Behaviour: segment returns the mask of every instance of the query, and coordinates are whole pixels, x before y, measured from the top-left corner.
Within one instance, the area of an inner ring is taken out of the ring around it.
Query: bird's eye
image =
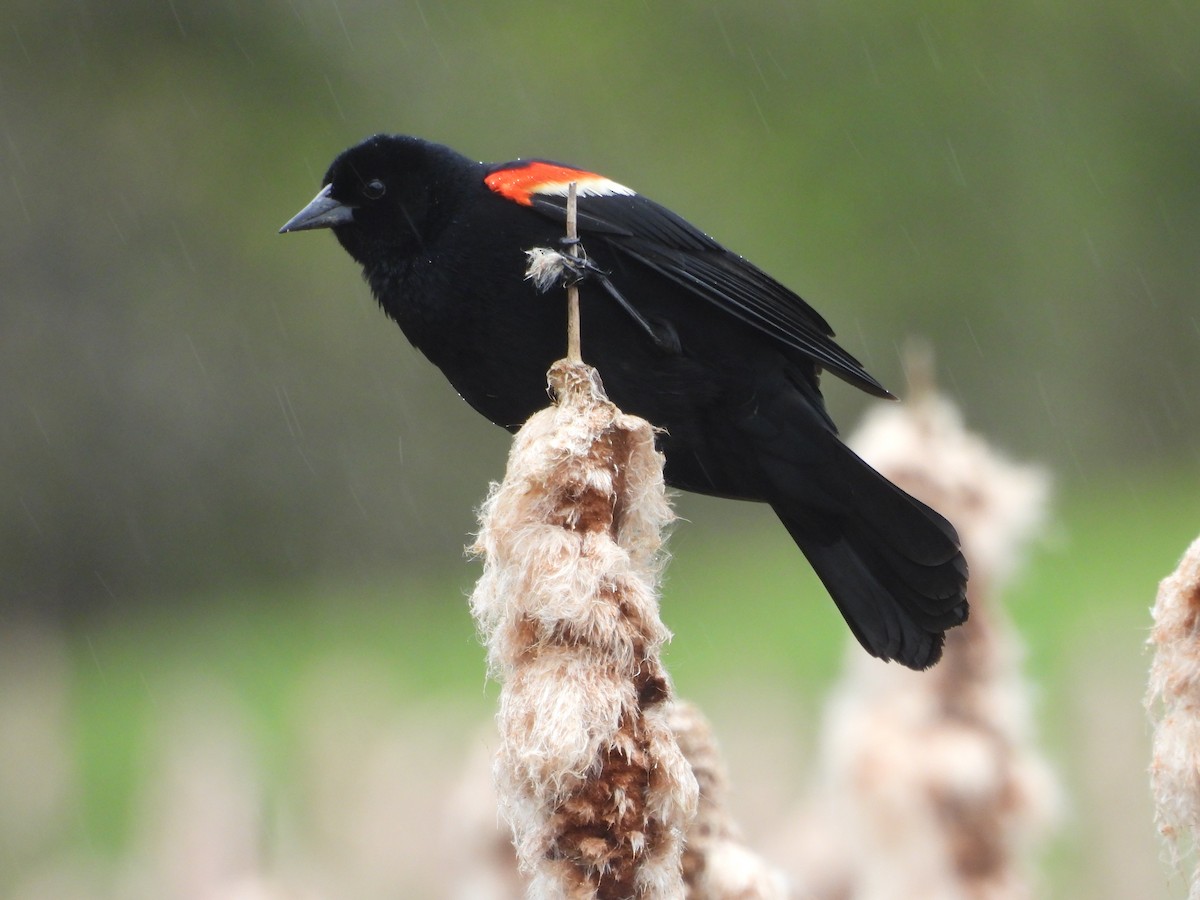
[[[362,189],[363,195],[370,200],[376,200],[382,197],[386,191],[386,186],[380,179],[373,179],[365,184]]]

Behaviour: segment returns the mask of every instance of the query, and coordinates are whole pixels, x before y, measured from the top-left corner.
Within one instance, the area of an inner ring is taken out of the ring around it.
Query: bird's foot
[[[537,247],[525,251],[527,258],[526,279],[532,281],[537,290],[544,293],[557,286],[570,287],[589,280],[594,281],[619,305],[662,351],[678,353],[678,341],[665,339],[617,289],[608,276],[608,272],[590,261],[583,250],[578,238],[562,238],[559,243],[575,249],[577,253],[572,253],[544,247]]]
[[[538,247],[526,251],[527,263],[526,276],[540,292],[544,293],[557,286],[567,287],[576,285],[590,278],[607,279],[607,273],[590,261],[584,253],[578,239],[572,239],[572,246],[576,246],[580,251],[578,255],[550,248]]]

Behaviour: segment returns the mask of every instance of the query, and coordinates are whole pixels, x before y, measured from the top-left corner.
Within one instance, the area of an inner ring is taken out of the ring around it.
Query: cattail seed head
[[[1161,582],[1152,614],[1154,624],[1149,641],[1154,650],[1146,699],[1147,708],[1155,722],[1150,778],[1156,809],[1156,823],[1176,866],[1187,852],[1195,853],[1200,842],[1200,538],[1187,549],[1175,572]],[[1200,898],[1200,865],[1192,875],[1191,898]]]
[[[481,528],[473,549],[484,557],[484,570],[470,604],[488,651],[490,673],[503,684],[498,719],[501,738],[494,771],[503,811],[513,831],[520,866],[530,874],[530,897],[683,898],[681,859],[683,837],[697,805],[697,783],[667,724],[666,706],[673,690],[659,653],[669,634],[658,615],[657,578],[662,560],[662,532],[673,516],[665,496],[661,455],[654,449],[654,430],[647,422],[624,414],[606,399],[594,369],[562,360],[551,369],[550,382],[558,404],[534,415],[515,437],[504,481],[493,488],[480,513]]]
[[[1060,791],[1050,769],[1033,743],[1029,691],[1020,672],[1021,647],[998,602],[998,594],[1045,515],[1048,479],[1040,467],[1010,463],[965,427],[955,406],[936,393],[928,370],[915,397],[903,406],[877,407],[850,441],[858,452],[888,478],[956,524],[970,569],[971,620],[947,634],[943,659],[926,673],[894,669],[856,653],[830,701],[822,733],[824,782],[817,791],[824,831],[801,826],[820,840],[821,854],[800,851],[812,868],[809,882],[831,896],[905,898],[1023,898],[1032,894],[1029,858],[1035,837],[1045,833],[1057,815]],[[830,833],[836,833],[837,859],[829,860]]]

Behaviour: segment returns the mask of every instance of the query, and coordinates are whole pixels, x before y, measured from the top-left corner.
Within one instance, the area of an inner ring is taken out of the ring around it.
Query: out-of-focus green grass
[[[1068,490],[1055,504],[1054,518],[1046,543],[1032,555],[1031,563],[1005,598],[1031,650],[1030,671],[1036,678],[1058,676],[1067,657],[1059,651],[1086,627],[1103,629],[1122,644],[1141,650],[1150,628],[1149,607],[1153,604],[1158,582],[1172,571],[1188,545],[1200,534],[1200,483],[1194,470],[1141,472],[1134,476],[1119,472],[1097,476]]]
[[[130,802],[139,780],[148,725],[157,712],[156,693],[174,689],[182,678],[198,675],[222,682],[233,690],[248,713],[269,771],[279,776],[286,767],[286,744],[295,726],[293,695],[305,675],[321,660],[333,657],[369,660],[391,676],[384,686],[398,705],[443,695],[454,705],[476,704],[485,709],[483,657],[466,604],[470,576],[458,571],[441,579],[306,586],[292,591],[275,587],[187,600],[130,618],[114,619],[72,635],[78,732],[77,750],[85,787],[85,825],[91,845],[116,850],[127,831]]]
[[[318,661],[331,656],[370,659],[390,678],[385,688],[397,705],[442,703],[489,717],[496,688],[485,686],[483,655],[465,601],[478,566],[465,562],[460,570],[435,578],[314,585],[295,590],[266,589],[195,598],[132,617],[95,623],[70,635],[76,751],[84,782],[83,839],[94,848],[117,853],[129,831],[129,811],[145,759],[144,742],[160,691],[190,672],[223,680],[243,702],[271,779],[286,778],[288,737],[296,726],[295,686]],[[1200,490],[1188,472],[1099,475],[1057,496],[1050,531],[1007,594],[1007,604],[1028,649],[1027,671],[1039,689],[1039,717],[1057,767],[1072,769],[1071,717],[1061,710],[1081,677],[1077,670],[1094,645],[1097,662],[1138,680],[1148,661],[1143,650],[1155,588],[1200,529]],[[686,513],[697,522],[677,525],[664,591],[663,616],[676,635],[667,660],[680,692],[701,701],[731,686],[770,683],[775,694],[794,695],[802,708],[812,710],[839,670],[847,639],[844,627],[799,553],[766,513],[735,511],[744,527],[720,537],[702,523],[730,508],[714,501],[687,502]],[[1069,884],[1072,865],[1086,865],[1090,848],[1078,837],[1056,866]],[[1140,697],[1141,682],[1125,686],[1127,697]],[[1143,780],[1143,765],[1129,777]],[[1141,711],[1124,710],[1136,722]]]

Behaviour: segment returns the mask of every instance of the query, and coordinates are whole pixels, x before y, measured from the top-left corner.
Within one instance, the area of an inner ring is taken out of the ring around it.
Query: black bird
[[[833,340],[830,325],[800,297],[672,212],[622,185],[585,170],[537,159],[491,164],[474,162],[447,147],[410,137],[376,135],[340,154],[327,170],[320,193],[280,231],[329,228],[358,264],[382,308],[475,410],[511,432],[546,403],[546,371],[564,353],[566,304],[540,293],[526,278],[526,249],[559,246],[564,232],[567,186],[577,183],[579,236],[590,263],[604,274],[580,284],[583,357],[600,372],[608,395],[618,406],[666,429],[661,439],[667,483],[687,491],[769,503],[812,565],[860,643],[870,654],[920,669],[940,659],[945,630],[966,620],[966,567],[955,530],[944,518],[885,479],[840,442],[818,387],[822,369],[878,397],[892,396]]]

